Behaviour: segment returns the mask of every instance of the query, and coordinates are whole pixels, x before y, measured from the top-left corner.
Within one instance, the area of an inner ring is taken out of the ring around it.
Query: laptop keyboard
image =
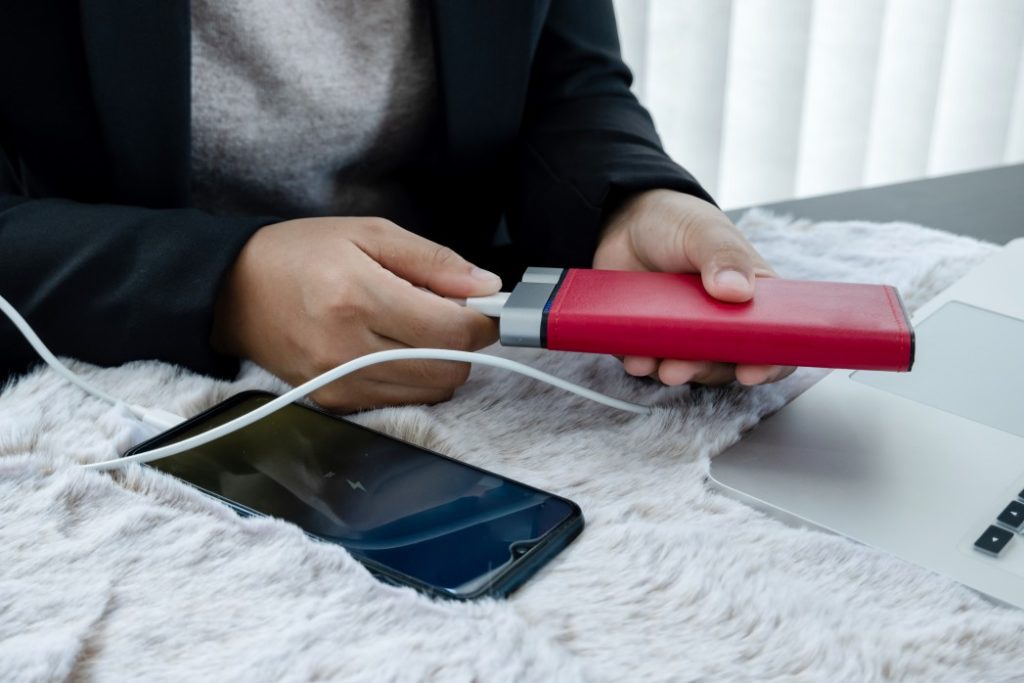
[[[1016,500],[1011,501],[998,516],[995,524],[989,526],[974,543],[974,548],[979,551],[997,557],[1012,539],[1016,532],[1021,531],[1024,524],[1024,491],[1020,491]]]
[[[1012,538],[1014,534],[1012,532],[997,526],[992,525],[975,541],[974,548],[988,554],[997,556],[1009,542]]]
[[[1017,500],[1010,503],[997,518],[998,522],[1014,531],[1020,531],[1022,524],[1024,524],[1024,503]]]

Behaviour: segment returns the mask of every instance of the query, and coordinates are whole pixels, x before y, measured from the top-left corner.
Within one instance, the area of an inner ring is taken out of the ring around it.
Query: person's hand
[[[498,328],[493,320],[441,297],[488,296],[502,287],[498,276],[473,266],[453,251],[377,218],[329,218],[299,219],[267,226],[257,231],[244,246],[219,294],[211,342],[217,351],[251,359],[291,384],[299,384],[344,362],[375,351],[409,347],[435,347],[474,351],[496,341]],[[469,364],[440,361],[397,361],[369,367],[324,387],[311,396],[328,409],[344,411],[387,405],[439,402],[448,399],[469,376]]]
[[[628,199],[609,218],[594,256],[593,267],[601,269],[700,273],[706,292],[720,300],[730,302],[744,302],[754,297],[755,277],[770,277],[776,274],[717,207],[696,197],[668,190],[652,190],[639,193]],[[792,373],[793,367],[751,365],[736,365],[695,360],[673,360],[628,356],[623,359],[625,371],[634,376],[651,376],[668,385],[688,383],[721,384],[736,380],[747,385],[776,381]]]

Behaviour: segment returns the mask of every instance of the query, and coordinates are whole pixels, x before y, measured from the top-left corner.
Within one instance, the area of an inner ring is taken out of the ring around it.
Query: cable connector
[[[149,408],[137,405],[128,405],[127,407],[131,414],[144,423],[160,430],[164,431],[185,422],[186,418],[165,410],[158,408]]]
[[[510,292],[500,292],[489,296],[477,297],[471,297],[464,300],[464,305],[468,308],[472,309],[484,315],[491,317],[500,318],[502,310],[510,295]]]

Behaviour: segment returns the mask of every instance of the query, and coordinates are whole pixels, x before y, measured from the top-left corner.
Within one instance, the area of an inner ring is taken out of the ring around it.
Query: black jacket
[[[217,287],[247,239],[274,217],[220,216],[189,208],[190,45],[188,0],[138,2],[131,0],[13,0],[0,9],[0,292],[18,308],[55,352],[108,366],[134,359],[161,359],[223,376],[234,371],[235,361],[215,355],[207,344]],[[509,277],[526,265],[589,265],[605,208],[632,190],[666,187],[708,198],[693,178],[664,154],[649,116],[629,90],[631,76],[620,59],[611,0],[430,0],[442,111],[431,150],[408,174],[408,183],[432,208],[416,230]],[[0,377],[22,370],[36,357],[7,322],[0,319]],[[504,215],[513,243],[503,253],[493,248],[495,230]]]

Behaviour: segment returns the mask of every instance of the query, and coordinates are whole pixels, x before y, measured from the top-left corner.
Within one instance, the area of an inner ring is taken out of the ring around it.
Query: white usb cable
[[[184,418],[164,410],[147,408],[143,406],[128,404],[94,386],[68,368],[49,350],[30,326],[11,304],[4,297],[0,296],[0,309],[12,321],[19,331],[46,363],[60,375],[86,392],[115,406],[122,405],[136,418],[145,423],[164,430],[183,422]]]
[[[614,408],[643,415],[651,414],[651,407],[614,398],[575,384],[515,361],[487,354],[443,349],[428,349],[410,348],[371,353],[344,363],[297,387],[240,417],[176,443],[127,457],[83,465],[87,469],[104,470],[115,469],[136,462],[148,462],[195,448],[240,429],[306,396],[327,384],[371,365],[399,360],[446,360],[488,365],[519,373]],[[45,362],[63,377],[88,393],[116,406],[123,404],[134,417],[145,423],[164,430],[181,423],[186,419],[163,410],[128,404],[92,385],[69,369],[49,350],[19,313],[4,297],[0,295],[0,308]],[[508,293],[502,293],[489,297],[469,299],[465,304],[487,315],[498,315]]]

